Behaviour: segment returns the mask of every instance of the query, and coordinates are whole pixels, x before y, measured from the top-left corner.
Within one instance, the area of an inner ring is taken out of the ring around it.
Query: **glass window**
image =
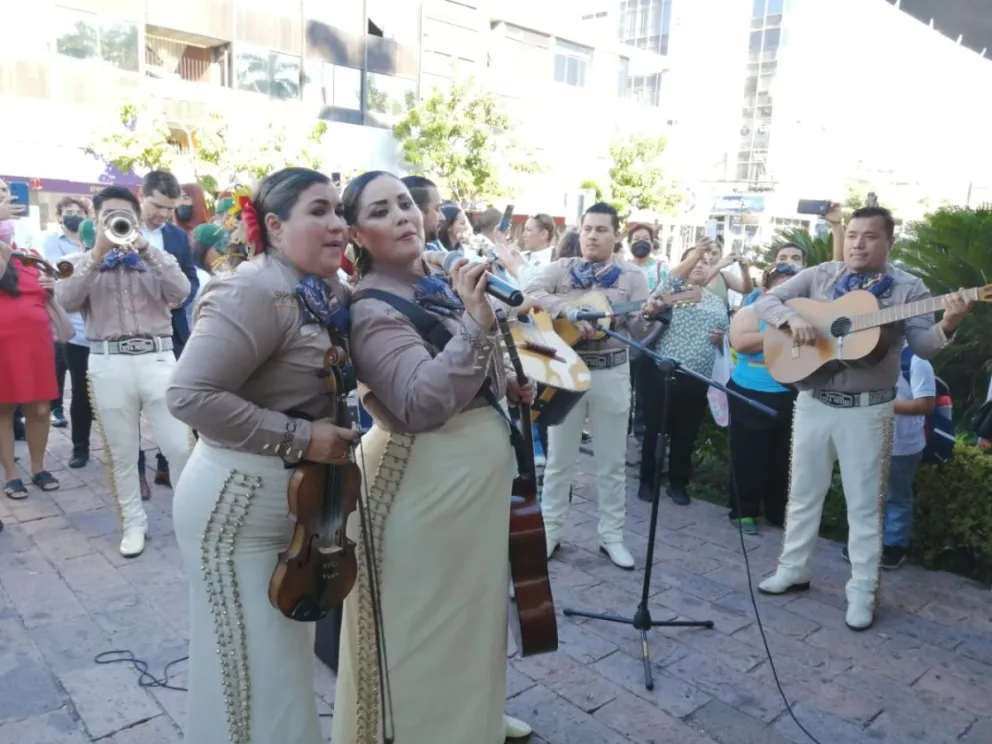
[[[750,33],[749,46],[749,53],[755,53],[760,52],[762,36],[762,32],[758,31],[753,31]]]
[[[625,98],[628,96],[629,67],[630,60],[625,57],[619,57],[618,74],[618,97]]]
[[[311,59],[304,62],[303,98],[307,103],[323,106],[330,106],[357,111],[361,111],[361,71],[316,60]]]
[[[294,56],[241,46],[237,51],[235,59],[235,71],[238,89],[260,93],[274,98],[285,99],[298,99],[300,95],[300,84],[302,75],[300,59]]]
[[[765,12],[766,15],[777,15],[783,13],[784,0],[768,0]],[[757,4],[760,0],[756,0]]]
[[[764,30],[764,46],[765,50],[777,50],[779,46],[781,30],[778,28],[773,28]]]
[[[557,39],[554,72],[554,78],[556,82],[577,87],[585,87],[587,66],[593,56],[590,48]]]
[[[765,6],[766,0],[753,0],[753,5],[752,18],[757,18],[761,17],[765,15]]]
[[[417,86],[417,81],[409,79],[375,73],[366,73],[366,100],[367,110],[376,124],[387,126],[393,125],[409,108],[407,99],[409,94],[416,96]]]
[[[100,60],[124,70],[137,71],[139,66],[138,43],[138,30],[136,25],[99,17],[94,14],[65,9],[58,7],[55,22],[56,51],[61,55],[78,59],[87,59]]]

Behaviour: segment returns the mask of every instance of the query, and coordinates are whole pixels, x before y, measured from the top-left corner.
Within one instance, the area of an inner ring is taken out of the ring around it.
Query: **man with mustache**
[[[944,318],[936,324],[932,315],[919,316],[881,329],[889,350],[882,360],[869,366],[831,365],[800,383],[793,428],[793,466],[783,547],[776,573],[759,584],[760,592],[777,595],[810,588],[810,562],[816,541],[824,500],[830,485],[835,460],[840,462],[849,522],[848,552],[853,573],[846,586],[847,604],[846,625],[855,632],[872,627],[877,597],[882,542],[880,496],[885,491],[892,447],[895,388],[901,369],[903,338],[920,358],[931,358],[949,342],[971,306],[957,292],[944,301]],[[894,243],[894,219],[888,210],[875,206],[855,210],[844,233],[844,261],[829,261],[803,271],[788,281],[761,295],[754,303],[755,312],[768,324],[790,331],[796,344],[813,345],[818,333],[812,324],[784,302],[801,297],[822,301],[832,301],[853,290],[867,290],[877,297],[881,307],[903,305],[931,296],[921,280],[893,266],[888,259]]]

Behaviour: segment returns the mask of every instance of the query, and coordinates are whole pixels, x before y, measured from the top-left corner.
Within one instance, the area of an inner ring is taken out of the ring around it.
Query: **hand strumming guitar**
[[[808,321],[797,313],[789,318],[787,325],[791,333],[794,345],[798,346],[807,345],[815,345],[817,334],[815,327]]]

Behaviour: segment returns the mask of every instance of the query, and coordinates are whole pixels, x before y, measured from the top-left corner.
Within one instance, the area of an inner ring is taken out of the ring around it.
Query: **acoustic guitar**
[[[611,305],[605,294],[599,290],[592,290],[576,295],[562,298],[569,308],[584,312],[603,313],[607,316],[592,323],[609,330],[613,316],[619,316],[638,311],[644,305],[645,301],[628,302]],[[697,286],[678,292],[654,294],[653,297],[660,299],[663,304],[670,307],[686,306],[699,303],[703,296],[703,290]],[[554,331],[570,346],[574,346],[582,340],[574,323],[564,317],[554,320]],[[597,333],[591,340],[601,340],[607,334]]]
[[[793,343],[791,333],[787,328],[778,329],[766,324],[764,332],[764,359],[766,368],[774,379],[783,384],[793,384],[807,379],[829,363],[838,362],[848,365],[877,361],[885,355],[887,348],[882,332],[882,326],[941,310],[944,297],[932,297],[903,305],[881,308],[876,297],[867,290],[854,290],[834,301],[825,302],[802,298],[789,299],[785,304],[798,312],[813,325],[817,333],[815,344],[798,346]],[[962,294],[970,301],[992,302],[992,283],[983,287],[964,290]]]
[[[509,612],[509,623],[521,656],[526,657],[555,651],[558,647],[557,625],[548,570],[546,534],[543,518],[537,497],[537,474],[534,459],[534,449],[529,406],[522,402],[518,404],[521,423],[520,437],[515,438],[518,473],[512,484],[509,535],[509,563],[515,601]],[[496,316],[506,349],[519,383],[524,384],[527,378],[506,315],[498,310]]]
[[[533,310],[530,314],[509,320],[512,337],[526,376],[537,383],[537,397],[531,408],[532,422],[550,426],[561,424],[572,409],[589,389],[591,385],[590,371],[578,353],[555,332],[553,321],[544,310]]]

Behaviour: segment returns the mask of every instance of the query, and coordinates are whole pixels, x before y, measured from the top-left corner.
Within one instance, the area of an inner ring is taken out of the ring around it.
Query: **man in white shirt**
[[[885,499],[883,537],[882,568],[897,569],[905,561],[910,542],[913,512],[913,485],[916,471],[921,461],[926,444],[925,417],[934,411],[936,395],[935,373],[931,364],[913,354],[910,359],[908,376],[904,373],[897,379],[897,392],[894,408],[895,417],[891,465]]]
[[[59,395],[52,403],[52,425],[61,428],[67,424],[63,409],[63,396],[66,373],[70,376],[72,395],[70,410],[73,451],[68,465],[72,468],[82,468],[88,463],[92,415],[87,384],[89,344],[86,339],[84,321],[81,313],[68,313],[76,334],[65,344],[56,343],[56,369]],[[44,257],[54,265],[65,257],[85,250],[79,231],[83,223],[89,215],[89,205],[80,198],[67,195],[56,204],[56,217],[61,229],[48,235],[44,243]]]

